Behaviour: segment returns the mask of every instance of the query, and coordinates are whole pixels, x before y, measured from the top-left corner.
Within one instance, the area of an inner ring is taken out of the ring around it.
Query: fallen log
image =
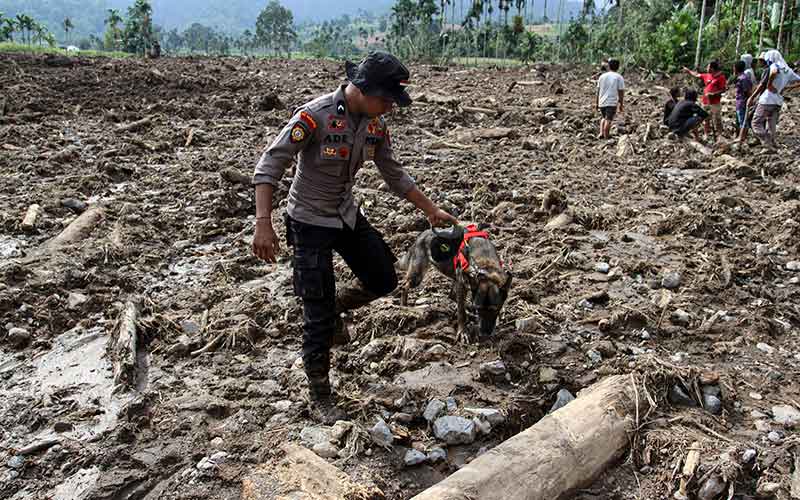
[[[140,302],[138,298],[133,298],[127,302],[123,311],[117,323],[115,334],[110,344],[113,373],[113,378],[116,390],[130,388],[135,385],[136,377],[136,366],[138,343],[137,323],[139,314]]]
[[[631,434],[635,429],[645,400],[632,377],[623,375],[609,377],[585,390],[575,400],[544,418],[530,428],[502,443],[439,483],[415,496],[412,500],[463,500],[483,498],[494,498],[508,500],[557,500],[571,497],[572,492],[588,485],[609,466],[619,459],[628,448]]]
[[[461,106],[462,111],[474,113],[481,113],[489,115],[498,114],[504,111],[501,109],[492,109],[479,107],[467,106]]]
[[[33,230],[35,227],[41,214],[41,206],[37,204],[33,204],[28,207],[26,214],[23,219],[21,226],[23,230],[28,231]]]
[[[51,250],[59,249],[64,246],[78,241],[86,237],[103,217],[105,212],[104,206],[96,205],[89,208],[73,221],[56,236],[46,243],[46,247]]]
[[[384,494],[375,488],[368,488],[351,480],[348,475],[327,462],[308,449],[294,444],[284,444],[281,449],[287,454],[277,465],[263,464],[243,479],[241,500],[266,500],[296,498],[306,500],[334,500],[364,498],[384,498]]]

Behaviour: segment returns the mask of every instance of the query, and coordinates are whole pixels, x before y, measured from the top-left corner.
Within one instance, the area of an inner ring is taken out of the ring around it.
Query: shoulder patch
[[[300,115],[299,117],[300,121],[304,122],[309,128],[312,131],[316,130],[317,126],[316,122],[312,116],[305,111],[301,111]]]
[[[290,141],[293,143],[297,143],[301,142],[305,140],[308,134],[305,127],[302,123],[298,122],[292,128],[290,134]]]

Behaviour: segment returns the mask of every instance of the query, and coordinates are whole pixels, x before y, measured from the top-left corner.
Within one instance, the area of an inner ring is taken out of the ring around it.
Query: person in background
[[[670,94],[670,99],[665,102],[663,110],[663,115],[662,124],[667,125],[670,116],[674,108],[677,104],[681,96],[681,91],[679,87],[672,87],[669,92]]]
[[[620,113],[624,112],[624,79],[618,72],[620,65],[619,59],[609,59],[608,62],[609,71],[602,74],[598,80],[597,91],[596,107],[600,112],[601,116],[600,127],[598,138],[603,139],[609,138],[612,123],[618,109]]]
[[[758,57],[763,61],[766,69],[764,78],[748,99],[748,106],[756,106],[752,122],[753,132],[767,149],[773,150],[777,147],[775,141],[780,113],[784,100],[783,92],[800,86],[800,78],[786,63],[780,52],[776,50],[769,50]]]
[[[747,138],[747,131],[751,125],[747,115],[747,102],[753,90],[754,84],[746,72],[746,63],[741,60],[735,63],[734,68],[734,74],[736,75],[735,86],[736,121],[739,137],[739,142],[744,142]]]
[[[684,138],[689,132],[693,132],[697,140],[700,140],[698,129],[699,125],[707,119],[710,115],[696,103],[698,95],[696,90],[688,88],[684,90],[684,100],[678,103],[673,110],[668,120],[667,124],[671,131],[679,138]]]
[[[708,64],[706,73],[700,73],[684,68],[684,71],[694,77],[702,80],[705,86],[702,102],[711,117],[711,122],[713,122],[713,131],[715,135],[715,140],[723,136],[722,120],[721,113],[721,96],[725,92],[727,85],[727,80],[722,72],[718,61],[714,60]],[[712,128],[708,120],[704,121],[704,130],[707,137]]]
[[[744,72],[748,77],[754,87],[758,82],[754,71],[752,67],[753,60],[753,56],[748,53],[742,55],[740,59],[745,65],[745,70]]]

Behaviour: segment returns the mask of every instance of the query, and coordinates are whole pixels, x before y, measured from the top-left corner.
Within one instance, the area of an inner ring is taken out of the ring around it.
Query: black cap
[[[393,55],[385,52],[376,51],[371,53],[358,64],[346,61],[345,66],[347,79],[357,87],[358,87],[364,95],[386,97],[392,99],[401,107],[409,106],[413,101],[404,87],[408,84],[410,74],[406,67]]]

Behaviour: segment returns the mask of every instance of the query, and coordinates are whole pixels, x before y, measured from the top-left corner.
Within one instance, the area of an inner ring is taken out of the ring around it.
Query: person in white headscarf
[[[748,100],[748,108],[756,104],[756,109],[752,123],[753,132],[766,148],[775,149],[775,141],[780,110],[784,100],[782,95],[784,91],[800,86],[800,78],[786,63],[779,51],[775,50],[768,50],[760,55],[759,59],[763,61],[766,68],[765,76],[761,82]]]
[[[753,57],[750,53],[742,54],[740,59],[745,63],[745,74],[749,77],[751,81],[754,86],[758,83],[753,69],[752,68]]]

